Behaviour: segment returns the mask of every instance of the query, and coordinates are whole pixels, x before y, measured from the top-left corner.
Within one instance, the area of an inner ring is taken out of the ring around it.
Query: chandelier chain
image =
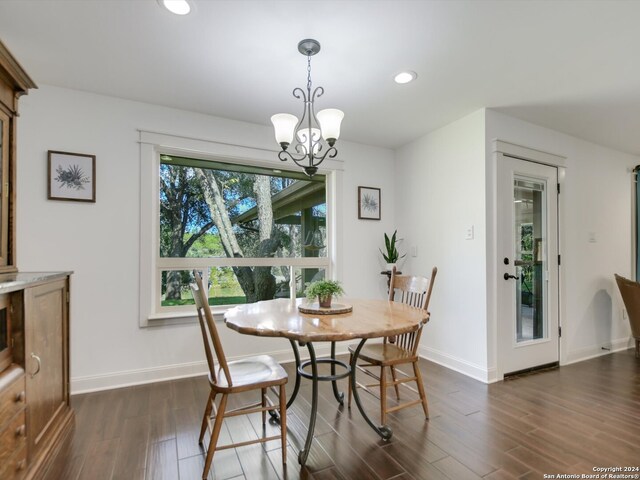
[[[311,55],[307,55],[308,61],[308,69],[307,67],[308,75],[307,89],[310,93],[312,85],[311,76]]]

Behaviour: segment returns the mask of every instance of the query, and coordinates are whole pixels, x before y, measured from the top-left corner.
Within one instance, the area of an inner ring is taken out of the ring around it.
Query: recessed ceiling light
[[[398,73],[394,78],[395,82],[399,84],[405,84],[410,82],[416,79],[417,77],[417,73],[412,71],[405,71]]]
[[[187,15],[191,10],[191,6],[187,0],[159,0],[162,6],[163,6],[168,10],[173,13],[177,15]]]

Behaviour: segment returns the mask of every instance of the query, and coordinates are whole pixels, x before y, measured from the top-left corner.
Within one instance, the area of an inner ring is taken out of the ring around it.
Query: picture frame
[[[87,202],[96,202],[96,156],[94,155],[48,150],[48,200],[55,200]]]
[[[358,218],[366,220],[381,220],[381,188],[360,186],[358,188]]]

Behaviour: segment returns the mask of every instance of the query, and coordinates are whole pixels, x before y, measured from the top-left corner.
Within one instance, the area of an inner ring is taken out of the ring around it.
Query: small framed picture
[[[96,189],[95,184],[96,170],[96,159],[95,155],[91,155],[56,151],[48,151],[48,199],[53,200],[61,200],[91,202],[96,202]]]
[[[381,216],[381,188],[358,186],[358,219],[380,220]]]

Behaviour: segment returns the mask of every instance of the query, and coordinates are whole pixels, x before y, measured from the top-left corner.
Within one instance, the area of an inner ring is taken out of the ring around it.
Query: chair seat
[[[266,355],[261,355],[228,362],[228,365],[232,381],[232,386],[229,385],[223,369],[218,366],[216,372],[217,382],[211,387],[220,392],[227,390],[239,391],[253,389],[259,384],[258,388],[266,388],[272,386],[281,385],[286,383],[288,379],[288,374],[276,360],[270,356]]]
[[[393,365],[412,362],[417,360],[417,356],[405,349],[401,348],[394,344],[388,343],[373,343],[369,344],[365,344],[360,351],[358,358],[372,364],[384,366]],[[349,353],[353,354],[357,347],[356,343],[348,346]]]

